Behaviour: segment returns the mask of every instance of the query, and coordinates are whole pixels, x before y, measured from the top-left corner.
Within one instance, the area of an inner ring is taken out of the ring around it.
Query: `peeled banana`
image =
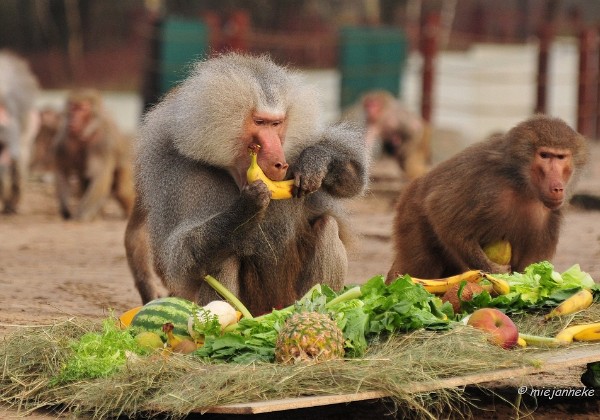
[[[422,279],[411,277],[414,283],[421,284],[428,292],[435,294],[443,294],[453,285],[457,284],[463,281],[478,283],[483,279],[483,273],[479,270],[470,270],[463,273],[446,278],[436,279]]]
[[[248,149],[250,154],[251,162],[246,174],[248,183],[251,183],[255,181],[260,180],[266,184],[271,194],[271,199],[287,199],[292,198],[292,191],[294,184],[294,180],[277,181],[273,181],[266,176],[258,164],[257,159],[258,150],[260,149],[260,145],[256,144],[251,144]]]
[[[562,316],[572,314],[578,312],[587,308],[592,304],[593,300],[593,296],[591,292],[587,289],[583,289],[565,300],[556,307],[549,312],[545,317],[547,319],[557,316]]]
[[[493,262],[497,264],[504,265],[510,265],[512,249],[509,241],[499,241],[488,244],[483,247],[483,250],[487,257]]]
[[[597,323],[583,324],[577,325],[565,328],[554,337],[562,343],[568,344],[573,342],[575,335],[582,333],[585,331],[593,329],[600,329],[600,322],[595,322]],[[583,337],[582,335],[578,337]]]
[[[499,278],[493,276],[488,273],[484,273],[483,276],[491,283],[493,291],[499,295],[505,295],[510,293],[510,286],[508,282],[504,279]]]

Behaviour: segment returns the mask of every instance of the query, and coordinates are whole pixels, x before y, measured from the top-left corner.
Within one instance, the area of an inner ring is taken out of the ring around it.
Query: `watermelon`
[[[189,336],[188,329],[188,319],[193,313],[195,305],[192,301],[177,297],[164,297],[149,302],[142,307],[133,318],[130,325],[136,332],[147,331],[157,333],[166,342],[166,335],[162,329],[163,325],[168,322],[172,323],[174,327],[173,333],[178,336],[186,337]]]

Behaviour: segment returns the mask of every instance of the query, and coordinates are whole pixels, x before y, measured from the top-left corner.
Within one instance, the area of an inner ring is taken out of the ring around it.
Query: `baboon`
[[[46,107],[39,111],[40,121],[39,129],[33,144],[32,153],[29,169],[32,174],[37,174],[43,178],[46,174],[51,174],[55,171],[53,150],[55,137],[61,124],[62,113],[50,107]]]
[[[111,195],[119,202],[126,216],[130,215],[134,200],[134,190],[132,174],[132,163],[130,153],[130,141],[119,130],[110,116],[104,111],[100,92],[94,89],[76,89],[69,93],[63,114],[62,125],[59,129],[55,141],[55,174],[56,188],[61,215],[65,219],[74,218],[81,221],[90,221],[97,215]],[[76,209],[73,213],[69,206],[72,187],[70,183],[70,176],[75,176],[80,192],[80,198]]]
[[[358,121],[366,127],[365,138],[368,146],[374,154],[387,153],[394,157],[406,177],[411,180],[427,172],[431,158],[430,143],[430,128],[426,121],[412,112],[400,101],[387,91],[375,90],[366,93],[342,115],[342,119],[347,120]]]
[[[16,212],[28,173],[31,146],[39,126],[39,117],[35,108],[35,103],[39,90],[38,81],[26,61],[9,51],[3,49],[0,53],[0,196],[3,206],[2,211],[7,214]]]
[[[402,191],[397,204],[394,226],[395,259],[388,274],[388,281],[403,273],[425,278],[440,278],[475,268],[494,273],[521,271],[531,263],[551,259],[555,253],[562,216],[561,206],[568,201],[574,183],[588,159],[587,141],[560,119],[542,115],[535,115],[512,128],[505,134],[494,135],[485,141],[475,144],[436,166],[427,174],[413,181]],[[489,260],[481,247],[500,240],[508,241],[512,247],[512,255],[509,266],[499,265]]]
[[[202,279],[208,274],[214,276],[241,299],[253,313],[261,313],[290,304],[316,283],[325,283],[337,290],[343,286],[347,268],[347,245],[350,238],[342,199],[354,197],[365,189],[368,178],[368,159],[362,133],[345,123],[321,128],[316,91],[302,83],[299,75],[276,64],[267,57],[227,53],[195,64],[193,73],[144,117],[136,164],[136,189],[138,198],[125,237],[128,260],[143,303],[153,298],[154,285],[148,285],[151,262],[170,295],[183,297],[203,304],[218,297]],[[293,179],[295,183],[292,199],[271,200],[266,184],[260,180],[247,184],[246,172],[250,162],[248,147],[254,143],[261,146],[258,158],[259,165],[271,180]]]

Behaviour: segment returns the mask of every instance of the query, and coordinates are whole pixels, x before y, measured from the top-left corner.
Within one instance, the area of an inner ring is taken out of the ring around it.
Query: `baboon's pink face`
[[[252,143],[258,144],[260,148],[258,155],[258,163],[261,168],[267,177],[275,181],[283,180],[289,167],[283,149],[283,145],[285,140],[286,124],[286,119],[284,114],[276,114],[261,112],[254,112],[246,120],[244,126],[244,132],[241,139],[242,143],[242,154],[243,158],[240,159],[240,169],[245,170],[249,164],[249,156],[247,152],[248,146]]]
[[[573,172],[572,155],[570,149],[562,149],[546,147],[540,147],[536,152],[530,169],[532,183],[537,189],[540,199],[547,208],[554,209],[559,208],[563,203],[565,199],[565,190]]]

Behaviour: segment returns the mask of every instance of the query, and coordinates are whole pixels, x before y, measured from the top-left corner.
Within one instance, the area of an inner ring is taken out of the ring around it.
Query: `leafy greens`
[[[372,278],[361,286],[342,290],[339,294],[325,285],[321,285],[291,307],[277,310],[257,318],[243,319],[238,323],[236,329],[219,336],[206,337],[204,346],[197,350],[194,354],[214,360],[243,363],[258,361],[273,361],[277,334],[286,320],[293,312],[310,311],[327,312],[334,318],[344,334],[346,354],[349,357],[358,357],[364,354],[370,340],[380,335],[400,331],[409,331],[421,328],[436,329],[447,329],[451,325],[449,320],[453,315],[451,305],[424,290],[422,286],[414,284],[408,276],[400,277],[387,286],[383,276],[379,275]]]
[[[557,272],[549,261],[534,263],[526,267],[523,273],[516,272],[509,274],[494,274],[494,276],[507,280],[510,286],[510,293],[492,298],[488,292],[483,292],[476,296],[469,302],[463,302],[462,307],[466,313],[482,307],[497,307],[509,312],[521,312],[527,310],[533,310],[557,305],[575,293],[583,289],[590,289],[596,297],[600,294],[600,284],[596,284],[589,274],[581,270],[579,265],[575,264],[562,273]]]

